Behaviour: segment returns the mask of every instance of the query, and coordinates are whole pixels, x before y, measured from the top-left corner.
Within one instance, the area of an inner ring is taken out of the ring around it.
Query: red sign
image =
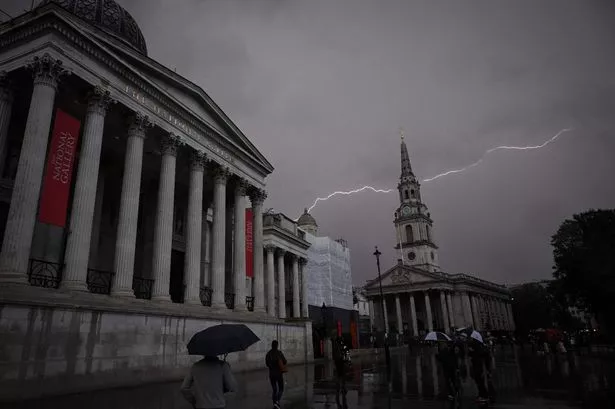
[[[245,218],[245,231],[246,269],[246,277],[253,277],[253,219],[253,214],[252,209],[246,209]]]
[[[66,226],[66,221],[73,169],[81,122],[57,108],[46,168],[41,194],[38,221],[62,227]]]

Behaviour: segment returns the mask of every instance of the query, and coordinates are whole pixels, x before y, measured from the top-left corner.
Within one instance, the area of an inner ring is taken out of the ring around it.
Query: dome
[[[142,54],[147,55],[147,50],[144,37],[134,18],[125,10],[113,0],[43,0],[42,5],[54,3],[94,26],[101,29],[119,39]]]
[[[297,222],[297,223],[299,227],[308,226],[317,226],[317,224],[315,220],[308,212],[307,208],[305,208],[303,213],[299,218]]]

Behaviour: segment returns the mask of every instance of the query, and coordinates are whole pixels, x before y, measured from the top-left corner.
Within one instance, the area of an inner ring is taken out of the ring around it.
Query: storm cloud
[[[268,179],[269,200],[264,204],[295,218],[319,196],[368,184],[378,188],[395,188],[400,172],[399,126],[404,126],[413,169],[420,179],[475,162],[487,149],[500,145],[538,145],[566,127],[575,129],[544,149],[524,152],[493,152],[479,167],[424,184],[421,192],[434,220],[434,233],[444,271],[469,273],[505,284],[550,277],[552,261],[550,237],[563,219],[589,208],[613,207],[614,200],[615,56],[613,52],[615,8],[608,1],[490,1],[326,0],[118,0],[137,20],[145,35],[150,56],[204,88],[277,168]],[[393,213],[398,204],[397,194],[364,192],[348,197],[337,197],[319,205],[312,211],[324,235],[346,238],[351,248],[353,281],[358,285],[375,275],[374,245],[381,249],[385,268],[396,262]],[[7,10],[17,11],[21,2],[5,0]]]

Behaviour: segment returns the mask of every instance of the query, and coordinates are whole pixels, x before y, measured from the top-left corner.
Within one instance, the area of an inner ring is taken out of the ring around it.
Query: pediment
[[[382,287],[391,286],[408,285],[413,284],[437,281],[441,280],[441,277],[434,273],[426,271],[413,267],[408,266],[396,265],[385,272],[382,276]],[[379,287],[379,281],[377,276],[375,279],[371,281],[366,285],[366,289]]]
[[[75,32],[71,34],[63,28],[57,31],[72,41],[88,48],[96,48],[95,54],[99,54],[112,59],[112,63],[105,64],[123,72],[123,76],[137,78],[151,90],[165,99],[182,112],[188,113],[188,118],[207,131],[203,133],[224,151],[231,151],[264,177],[273,171],[273,167],[262,154],[230,119],[205,92],[202,88],[148,57],[144,56],[106,33],[102,30],[87,23],[63,9],[51,3],[42,10],[36,10],[18,17],[12,26],[7,27],[7,31],[32,24],[40,24],[51,19],[60,20]]]

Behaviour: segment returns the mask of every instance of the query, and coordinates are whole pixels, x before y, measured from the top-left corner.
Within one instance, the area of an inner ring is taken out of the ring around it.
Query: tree
[[[514,318],[517,331],[521,334],[526,334],[531,330],[542,328],[549,328],[553,325],[554,319],[549,298],[549,293],[545,287],[540,283],[528,283],[516,288],[512,290],[511,294],[513,299],[512,304]]]
[[[555,263],[553,276],[560,292],[566,295],[570,303],[595,314],[600,322],[605,326],[604,330],[615,328],[615,314],[612,314],[615,297],[615,210],[591,210],[580,214],[575,214],[572,219],[565,220],[551,240]]]

